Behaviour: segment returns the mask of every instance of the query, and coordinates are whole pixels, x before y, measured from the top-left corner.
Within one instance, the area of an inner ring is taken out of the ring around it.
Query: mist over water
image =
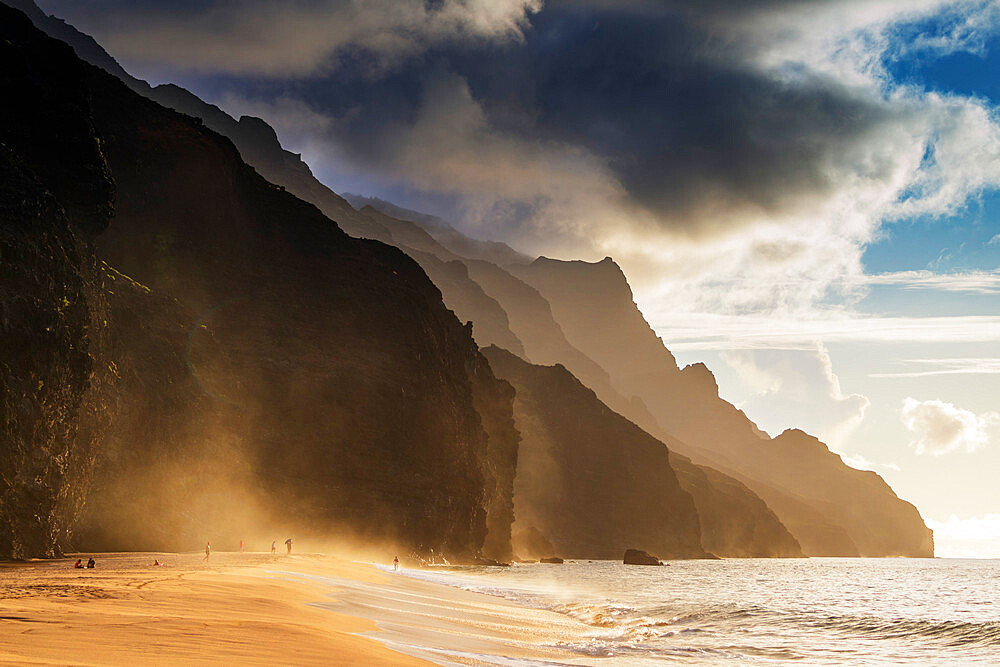
[[[1000,561],[945,559],[811,559],[792,560],[750,559],[674,561],[663,567],[636,567],[610,561],[577,561],[558,566],[541,564],[519,565],[508,568],[475,568],[444,572],[408,571],[406,575],[501,597],[532,607],[548,609],[582,621],[584,629],[577,637],[562,636],[555,647],[581,655],[580,664],[658,664],[665,660],[702,664],[740,662],[823,664],[917,662],[940,664],[996,664],[1000,659]]]

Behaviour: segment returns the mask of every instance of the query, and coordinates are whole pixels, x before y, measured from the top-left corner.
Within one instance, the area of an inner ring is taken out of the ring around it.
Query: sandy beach
[[[0,564],[0,662],[14,664],[172,664],[241,663],[405,665],[429,664],[421,656],[439,664],[491,664],[499,656],[572,662],[574,657],[558,649],[559,638],[578,634],[585,626],[561,614],[522,608],[499,599],[384,571],[371,564],[314,554],[290,555],[214,553],[207,564],[201,554],[96,554],[96,569],[74,570],[75,555],[63,560]]]

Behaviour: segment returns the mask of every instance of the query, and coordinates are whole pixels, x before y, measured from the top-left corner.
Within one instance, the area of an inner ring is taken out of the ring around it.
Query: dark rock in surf
[[[624,555],[623,563],[629,565],[642,565],[659,566],[664,564],[658,558],[644,551],[635,549],[627,549]]]

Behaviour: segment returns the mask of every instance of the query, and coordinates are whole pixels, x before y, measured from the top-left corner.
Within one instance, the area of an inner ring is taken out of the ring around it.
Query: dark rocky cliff
[[[102,366],[106,304],[99,286],[99,270],[90,239],[105,228],[111,213],[113,186],[87,106],[81,67],[54,63],[48,57],[49,45],[39,45],[29,38],[34,31],[22,15],[2,7],[5,40],[0,41],[0,97],[5,101],[0,106],[0,557],[55,556],[64,546],[82,498],[81,485],[86,478],[104,426],[100,397],[106,369]],[[50,47],[67,59],[74,57],[67,46],[56,43]],[[29,69],[36,76],[23,78]]]
[[[7,61],[20,66],[3,70],[3,86],[29,123],[3,123],[4,145],[15,131],[40,144],[52,133],[71,149],[80,128],[50,124],[52,98],[67,91],[66,116],[91,122],[90,140],[118,189],[112,221],[81,218],[78,224],[102,233],[86,242],[84,260],[65,260],[65,283],[91,284],[99,280],[92,247],[112,266],[134,279],[124,293],[145,286],[156,299],[133,293],[115,308],[108,325],[145,331],[143,337],[119,336],[111,349],[136,394],[116,394],[116,402],[128,404],[115,427],[118,462],[98,459],[98,471],[116,468],[121,487],[90,497],[85,514],[91,549],[106,546],[108,519],[101,505],[118,498],[164,497],[147,472],[143,450],[155,451],[159,460],[186,461],[196,441],[215,443],[205,454],[232,477],[253,479],[262,513],[316,528],[343,528],[361,536],[390,539],[418,551],[433,548],[458,556],[480,553],[491,525],[501,531],[489,543],[498,556],[509,550],[504,534],[518,438],[510,419],[510,389],[495,379],[466,328],[442,305],[440,293],[413,261],[392,247],[350,238],[318,210],[268,182],[243,163],[233,145],[198,122],[139,97],[114,78],[77,60],[68,48],[39,34],[19,13],[0,7]],[[56,347],[40,348],[65,395],[32,397],[36,404],[51,403],[57,418],[32,413],[20,431],[28,433],[50,424],[65,452],[67,431],[84,422],[76,417],[93,367],[115,362],[112,356],[85,358],[92,311],[73,312]],[[73,151],[39,150],[47,189],[71,191],[92,167]],[[30,256],[50,254],[55,245],[47,241],[18,261],[18,277],[28,269],[37,276],[38,287],[4,284],[11,291],[37,290],[37,310],[56,310],[64,295],[41,277],[50,268]],[[6,406],[21,401],[31,370],[46,366],[38,358],[4,347],[5,369],[20,362],[28,367],[3,388]],[[203,366],[195,379],[185,346],[201,326],[211,332],[219,364]],[[203,523],[196,510],[174,500],[160,504],[156,520],[187,527]],[[55,478],[35,505],[59,504],[67,485]],[[229,407],[217,408],[220,397],[204,396],[204,386],[232,387]],[[32,328],[30,312],[7,317],[11,332]],[[14,203],[32,193],[17,180],[4,179]],[[191,549],[183,530],[164,547]],[[32,457],[58,466],[58,452]],[[30,545],[21,555],[43,555],[47,550]],[[45,443],[26,439],[12,453]],[[52,361],[55,348],[67,350],[65,360]],[[31,203],[11,215],[42,209]],[[10,245],[33,242],[20,234]],[[75,85],[58,86],[60,73]],[[77,293],[65,294],[73,309]],[[18,505],[17,516],[33,513]]]
[[[539,532],[552,543],[558,556],[603,559],[620,558],[625,549],[632,547],[650,550],[665,558],[689,558],[703,556],[698,517],[692,497],[682,489],[670,464],[668,448],[599,401],[593,391],[584,386],[562,366],[535,366],[495,346],[483,350],[495,371],[516,388],[514,418],[523,437],[514,489],[515,531]]]
[[[679,452],[738,479],[765,500],[797,539],[806,555],[933,556],[932,536],[914,507],[898,498],[878,475],[849,468],[821,442],[798,431],[772,439],[763,434],[741,411],[719,397],[715,378],[702,363],[678,369],[674,358],[646,322],[633,301],[631,291],[622,272],[609,257],[599,263],[565,262],[542,258],[529,265],[509,267],[513,273],[539,290],[547,300],[570,342],[609,371],[614,387],[627,396],[639,396],[655,418],[655,423],[639,423],[656,435],[677,437]]]
[[[432,254],[401,246],[407,253],[417,261],[441,292],[445,302],[460,320],[473,322],[473,335],[480,346],[498,345],[521,356],[525,354],[523,345],[510,328],[507,314],[497,301],[485,293],[478,283],[470,279],[468,267],[460,260],[445,261]]]

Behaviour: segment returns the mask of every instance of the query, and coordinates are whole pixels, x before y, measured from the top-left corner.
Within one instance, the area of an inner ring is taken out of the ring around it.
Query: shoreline
[[[339,559],[309,555],[276,556],[252,553],[215,553],[207,564],[200,554],[121,553],[93,555],[98,565],[94,570],[72,568],[78,554],[66,559],[0,564],[0,662],[23,664],[199,664],[223,662],[321,664],[424,665],[431,664],[392,650],[364,635],[378,631],[375,621],[340,614],[314,606],[329,593],[305,580],[294,580],[268,573],[275,566],[291,571],[310,571],[362,580],[368,577],[363,566]],[[153,568],[154,559],[165,565]]]
[[[0,664],[203,664],[220,662],[385,665],[478,664],[484,659],[572,662],[581,658],[559,649],[556,635],[577,635],[583,625],[557,613],[523,607],[499,598],[381,570],[375,565],[327,555],[215,552],[207,564],[200,553],[147,553],[74,554],[64,559],[0,563]],[[73,569],[76,558],[94,555],[96,569]]]

